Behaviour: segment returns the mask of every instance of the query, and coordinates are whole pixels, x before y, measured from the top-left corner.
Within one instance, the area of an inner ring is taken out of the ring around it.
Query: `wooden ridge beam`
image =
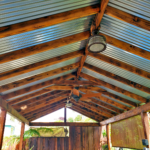
[[[138,107],[136,108],[121,114],[114,117],[108,119],[104,121],[100,122],[100,126],[101,124],[102,126],[108,124],[122,120],[128,118],[138,115],[142,112],[145,112],[150,111],[150,102],[146,104]]]
[[[128,64],[115,59],[99,53],[100,54],[93,53],[89,53],[88,55],[97,59],[105,62],[120,68],[133,73],[140,76],[150,80],[150,73],[135,67]],[[150,89],[148,89],[148,90],[150,94]]]
[[[11,106],[8,104],[0,97],[0,107],[1,107],[5,110],[11,114],[15,117],[22,122],[23,122],[29,125],[29,121],[25,118]]]
[[[96,127],[99,127],[101,125],[98,123],[88,123],[76,122],[78,123],[74,122],[65,122],[67,123],[61,122],[30,122],[30,124],[28,125],[33,126],[70,126],[85,127],[91,127],[89,126],[94,127],[92,126]]]
[[[66,105],[64,104],[62,105],[57,106],[54,108],[52,108],[39,114],[35,116],[30,117],[28,120],[31,121],[35,120],[42,117],[46,115],[54,112],[64,107]]]
[[[88,109],[89,110],[90,110],[97,113],[98,114],[106,117],[109,118],[113,116],[115,115],[110,114],[105,111],[106,112],[102,111],[100,110],[102,109],[99,110],[94,107],[91,106],[85,103],[80,101],[76,102],[74,101],[76,100],[72,100],[70,101],[79,106],[81,106]]]
[[[97,100],[93,98],[90,98],[91,101],[95,103],[103,106],[109,109],[118,113],[122,113],[124,111],[120,110],[120,109],[126,110],[130,110],[131,108],[119,103],[112,100],[101,95],[102,96],[99,96],[95,97],[99,99],[102,101]],[[115,106],[119,108],[121,108],[119,109],[118,109],[114,107],[110,106],[112,105]],[[87,90],[86,93],[88,92]],[[106,104],[107,103],[109,104]]]
[[[55,78],[51,80],[46,81],[32,86],[19,90],[15,91],[5,95],[2,95],[2,98],[5,100],[9,100],[7,99],[13,98],[17,96],[23,95],[24,94],[28,94],[26,93],[30,92],[43,88],[47,86],[51,86],[50,85],[61,81],[64,80],[70,79],[75,77],[75,75],[71,74],[67,74],[67,75]],[[37,92],[32,93],[18,98],[14,99],[9,102],[8,103],[12,105],[19,102],[35,97],[49,92],[51,91],[46,91],[43,89]]]
[[[15,51],[0,55],[0,64],[4,63],[18,59],[32,55],[43,52],[47,51],[60,47],[70,44],[80,41],[84,40],[88,38],[89,38],[90,34],[90,32],[88,31],[80,33],[73,35],[69,36],[59,39],[47,42],[48,43],[44,43],[37,45],[25,48]]]
[[[88,117],[97,121],[103,120],[106,119],[102,116],[101,116],[98,114],[89,110],[90,111],[85,110],[85,108],[79,107],[77,105],[73,105],[70,109],[82,114],[83,115],[87,116]]]
[[[46,111],[47,110],[48,110],[57,106],[60,106],[62,103],[64,105],[65,104],[64,100],[62,100],[57,102],[56,102],[52,104],[44,106],[44,107],[37,109],[25,114],[24,115],[25,118],[29,118],[30,116],[34,116]]]
[[[60,95],[60,94],[64,92],[61,91],[52,91],[52,92],[44,94],[40,96],[33,98],[30,99],[22,102],[19,102],[18,104],[11,106],[15,109],[17,109],[17,110],[26,105],[29,105],[38,101],[41,101],[42,99],[42,101],[48,98],[49,98]]]
[[[79,106],[73,103],[73,106],[69,109],[71,109],[80,113],[88,117],[99,121],[99,120],[103,120],[107,118],[108,117],[105,117],[94,112],[90,110],[88,110],[88,109],[81,106]]]
[[[147,93],[150,94],[150,88],[144,86],[129,80],[114,74],[99,68],[89,64],[85,63],[84,65],[84,69],[85,68],[92,71],[97,73],[100,74],[101,74],[107,77],[120,82],[127,85],[142,91]],[[113,59],[112,62],[114,62]]]
[[[0,92],[3,92],[14,88],[28,84],[36,81],[39,80],[50,77],[50,76],[54,76],[54,75],[62,73],[70,70],[75,69],[79,67],[79,62],[66,66],[56,69],[46,72],[32,76],[18,81],[16,81],[12,83],[10,83],[6,85],[0,86]]]
[[[52,58],[39,62],[29,65],[15,69],[11,70],[6,72],[0,73],[0,81],[3,80],[16,76],[26,73],[36,70],[49,66],[65,61],[73,58],[79,57],[83,55],[83,50],[79,50],[79,51],[72,52],[67,54]]]
[[[85,78],[93,82],[96,82],[105,87],[120,93],[132,98],[133,98],[139,101],[146,103],[148,101],[146,99],[140,96],[125,90],[113,85],[98,79],[91,76],[87,75],[83,73],[81,73],[81,77]]]
[[[49,16],[44,17],[42,18],[36,19],[29,21],[24,22],[15,24],[13,25],[2,27],[0,29],[0,38],[6,37],[9,36],[26,32],[42,28],[50,26],[64,22],[72,20],[79,18],[85,17],[91,15],[98,13],[100,9],[99,6],[100,5],[91,5],[93,6],[89,6],[64,12],[57,14]]]
[[[63,96],[61,95],[59,96],[55,96],[48,98],[47,99],[38,101],[34,103],[32,103],[28,105],[27,104],[27,108],[23,110],[19,110],[21,109],[17,110],[22,114],[25,114],[29,112],[31,112],[37,109],[44,107],[44,106],[52,104],[59,101],[63,99],[65,100],[67,98],[63,97],[64,96],[67,96],[69,92],[67,92],[69,91],[65,92],[64,91]]]
[[[146,59],[150,60],[150,52],[137,47],[127,43],[114,38],[105,34],[101,33],[99,34],[105,36],[106,40],[107,43],[114,46],[126,51],[133,54],[137,55]]]
[[[112,7],[111,6],[107,6],[105,13],[106,15],[107,13],[107,15],[120,20],[136,26],[144,29],[150,31],[150,21],[145,20],[141,18],[135,16],[128,13]]]

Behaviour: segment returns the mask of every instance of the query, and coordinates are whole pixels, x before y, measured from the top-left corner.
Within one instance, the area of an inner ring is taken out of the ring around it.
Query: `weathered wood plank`
[[[111,150],[111,146],[110,137],[110,125],[108,124],[107,123],[106,128],[107,138],[108,150]]]
[[[112,123],[118,121],[131,117],[139,114],[142,112],[145,112],[150,111],[150,102],[148,103],[143,105],[131,110],[121,114],[108,119],[101,122],[100,121],[100,125],[104,125]]]
[[[21,123],[21,128],[20,139],[19,146],[19,150],[22,150],[23,148],[23,143],[24,133],[25,127],[25,123]]]

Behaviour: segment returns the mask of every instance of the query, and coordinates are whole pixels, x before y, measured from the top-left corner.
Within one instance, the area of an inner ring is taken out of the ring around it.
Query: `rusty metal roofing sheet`
[[[4,26],[18,23],[43,17],[71,10],[88,6],[93,5],[99,3],[99,0],[58,0],[35,0],[37,1],[31,0],[8,0],[3,0],[1,1],[0,2],[0,11],[1,17],[0,22],[0,26]]]
[[[150,1],[148,0],[109,0],[109,1],[108,5],[123,11],[133,15],[144,19],[150,21]]]

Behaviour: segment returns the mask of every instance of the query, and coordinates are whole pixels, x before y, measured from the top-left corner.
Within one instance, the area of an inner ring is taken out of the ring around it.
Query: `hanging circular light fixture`
[[[106,38],[103,36],[96,33],[95,33],[89,38],[88,45],[88,51],[92,52],[93,53],[98,53],[104,51],[106,48]]]

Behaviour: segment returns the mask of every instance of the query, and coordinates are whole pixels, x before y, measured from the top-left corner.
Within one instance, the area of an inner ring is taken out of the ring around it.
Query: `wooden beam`
[[[88,69],[99,74],[101,74],[107,77],[122,83],[137,89],[147,93],[150,94],[150,88],[144,86],[134,82],[127,79],[114,74],[99,68],[89,64],[85,63],[84,66],[84,68]]]
[[[17,96],[19,96],[25,94],[26,94],[26,95],[12,100],[8,102],[8,103],[12,105],[21,101],[22,101],[38,96],[49,92],[50,91],[45,91],[44,89],[37,92],[31,93],[32,94],[27,94],[28,92],[32,92],[36,90],[41,89],[45,87],[50,86],[52,84],[57,83],[57,81],[60,82],[58,81],[70,79],[75,77],[75,75],[71,74],[67,74],[67,75],[52,79],[53,80],[50,80],[34,85],[20,90],[13,92],[10,93],[5,95],[2,95],[2,98],[5,100],[9,100],[7,99],[13,98]]]
[[[108,124],[107,123],[106,128],[107,138],[108,150],[111,150],[111,146],[110,137],[110,125]]]
[[[25,127],[25,123],[21,123],[21,130],[20,139],[19,146],[19,150],[22,150],[23,148],[23,143],[24,133]]]
[[[28,21],[12,25],[3,27],[0,28],[0,38],[6,37],[9,36],[26,32],[50,26],[64,22],[72,20],[79,18],[80,18],[91,15],[98,13],[100,9],[98,5],[94,5],[86,7],[85,7],[68,11],[53,15],[41,18]]]
[[[147,139],[149,144],[147,147],[149,148],[150,146],[150,133],[149,135],[150,131],[149,126],[149,121],[148,114],[146,113],[141,112],[141,117],[144,131],[145,139]]]
[[[73,35],[59,39],[47,42],[48,43],[44,43],[37,45],[25,48],[15,51],[0,55],[0,64],[4,63],[18,59],[32,55],[43,52],[47,51],[60,47],[70,44],[80,41],[84,40],[88,38],[89,38],[90,34],[89,30],[88,32],[87,30],[86,32],[84,32]]]
[[[62,73],[70,70],[75,69],[79,67],[79,62],[66,66],[56,69],[46,72],[32,76],[18,81],[16,81],[12,83],[10,83],[6,85],[0,86],[0,92],[3,92],[14,88],[28,84],[38,80],[43,80],[41,79],[47,78],[51,76],[55,76],[54,75]]]
[[[137,55],[146,59],[150,60],[150,52],[137,47],[127,43],[114,38],[105,34],[100,33],[100,35],[101,35],[105,36],[106,40],[107,43],[114,46],[124,50],[130,53]]]
[[[2,149],[3,142],[4,132],[5,125],[6,117],[6,112],[7,114],[6,110],[0,107],[0,149]]]
[[[107,6],[105,13],[106,14],[112,17],[128,23],[144,29],[150,31],[150,22],[141,18],[138,17],[125,12],[118,9],[114,8],[110,6]]]
[[[11,70],[6,72],[0,73],[0,81],[3,80],[16,76],[36,70],[52,65],[68,60],[74,58],[79,57],[83,55],[83,50],[81,50],[73,52],[63,55],[53,58],[52,58],[39,62],[29,65],[15,69]]]
[[[130,117],[138,115],[142,112],[145,112],[150,111],[150,102],[146,104],[138,107],[136,108],[121,114],[114,117],[108,119],[104,121],[100,122],[100,125],[104,125],[119,121]]]
[[[120,68],[133,73],[140,76],[145,78],[150,79],[150,73],[135,67],[128,64],[115,59],[102,54],[90,53],[89,54],[90,56],[95,58],[99,60],[101,60],[105,62]]]
[[[91,76],[87,75],[83,73],[81,73],[81,77],[85,78],[93,82],[96,82],[105,87],[120,93],[132,98],[136,99],[137,100],[145,103],[146,102],[148,101],[144,98],[140,96],[125,90],[113,85],[98,79]]]
[[[100,12],[96,15],[95,19],[92,24],[90,29],[91,35],[92,33],[96,28],[97,30],[99,26],[103,16],[106,8],[109,1],[110,0],[101,0],[100,8]],[[89,52],[88,51],[88,46],[87,44],[85,50],[85,54],[86,55],[82,56],[80,63],[80,67],[78,68],[77,75],[77,80],[79,77],[81,72],[87,56]]]
[[[55,96],[55,97],[59,95],[65,91],[61,92],[63,91],[53,91],[49,93],[46,93],[46,94],[33,98],[32,98],[28,100],[21,102],[17,103],[19,104],[13,105],[12,106],[13,108],[17,110],[22,109],[20,108],[26,106],[24,105],[29,105],[36,102],[46,100],[44,99],[48,99]]]
[[[29,121],[25,118],[11,106],[8,104],[0,97],[0,107],[1,107],[11,114],[15,117],[22,122],[27,123],[25,124],[29,124]]]
[[[52,108],[48,110],[38,114],[34,116],[34,115],[29,118],[29,121],[32,121],[42,117],[49,114],[54,112],[64,107],[66,105],[64,104],[62,105],[60,105],[54,108]]]
[[[99,127],[100,126],[99,123],[85,123],[79,122],[81,123],[76,123],[72,122],[74,123],[66,122],[67,123],[59,122],[30,122],[30,126],[70,126],[85,127],[91,127],[89,126],[94,127]]]
[[[70,101],[79,106],[81,106],[88,109],[89,110],[90,110],[97,113],[98,114],[104,116],[108,118],[112,117],[113,115],[103,111],[102,112],[100,108],[99,110],[94,107],[91,106],[85,103],[80,101],[76,102],[74,101],[76,100],[72,100]]]

